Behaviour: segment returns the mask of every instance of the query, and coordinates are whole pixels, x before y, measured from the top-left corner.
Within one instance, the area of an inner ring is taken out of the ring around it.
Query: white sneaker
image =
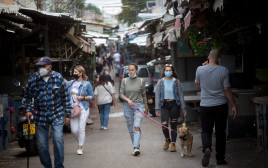
[[[93,124],[94,122],[92,119],[88,118],[86,124],[89,125]]]
[[[79,149],[77,151],[78,156],[79,155],[83,155],[83,150]]]
[[[132,153],[133,156],[137,156],[141,154],[140,153],[139,149],[135,148],[133,152]]]
[[[100,130],[103,130],[104,128],[105,127],[101,126]]]
[[[103,127],[104,130],[108,130],[108,128],[107,127]]]

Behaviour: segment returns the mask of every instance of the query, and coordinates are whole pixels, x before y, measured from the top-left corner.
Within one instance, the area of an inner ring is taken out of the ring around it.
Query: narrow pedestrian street
[[[192,152],[193,156],[181,158],[179,154],[179,142],[176,143],[177,152],[163,151],[164,137],[162,133],[161,127],[149,119],[145,118],[142,125],[141,149],[141,155],[136,157],[131,155],[133,150],[131,142],[124,118],[123,113],[123,104],[119,101],[117,92],[117,106],[111,108],[108,130],[100,130],[98,110],[92,107],[90,117],[95,123],[87,126],[86,129],[86,136],[83,155],[77,155],[76,152],[77,146],[72,134],[68,133],[64,133],[65,151],[65,157],[64,164],[66,168],[86,168],[90,167],[95,168],[173,168],[197,168],[201,167],[201,160],[203,155],[201,151],[200,123],[188,123],[189,126],[194,137]],[[216,163],[214,150],[212,153],[209,168],[221,167],[229,167],[235,168],[242,167],[248,167],[263,168],[268,166],[267,155],[256,151],[256,144],[253,140],[247,139],[249,140],[241,140],[227,142],[227,152],[226,159],[230,165],[224,166],[217,166]],[[8,149],[0,153],[0,168],[20,168],[27,167],[27,155],[24,148],[19,148],[17,145],[17,141],[13,141]],[[31,168],[41,168],[41,166],[38,155],[30,157],[29,166]],[[50,145],[51,156],[53,157],[53,146],[51,140]],[[115,76],[115,86],[118,91],[118,80]],[[153,118],[159,122],[161,118]],[[252,152],[252,156],[250,155],[250,151]],[[260,159],[262,163],[258,162]]]

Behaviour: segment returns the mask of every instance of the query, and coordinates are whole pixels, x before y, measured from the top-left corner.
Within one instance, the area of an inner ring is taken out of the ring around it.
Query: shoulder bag
[[[81,114],[81,107],[78,105],[76,105],[72,107],[71,113],[71,117],[74,118],[79,117]],[[80,97],[83,89],[84,83],[83,85],[80,93]]]
[[[113,97],[109,90],[102,84],[105,89],[109,92],[112,98],[111,107],[113,104]]]

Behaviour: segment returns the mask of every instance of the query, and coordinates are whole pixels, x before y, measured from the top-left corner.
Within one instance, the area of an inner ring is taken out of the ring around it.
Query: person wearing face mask
[[[51,126],[54,151],[54,167],[63,168],[64,154],[63,126],[64,125],[68,125],[70,120],[71,114],[71,109],[70,96],[65,83],[64,79],[61,74],[52,70],[52,60],[48,57],[42,57],[36,65],[39,67],[39,71],[36,72],[29,77],[25,92],[24,98],[25,102],[26,116],[28,120],[32,118],[32,115],[36,127],[37,146],[40,159],[41,163],[44,168],[52,168],[52,163],[50,158],[49,147],[49,136],[50,128]],[[32,114],[32,99],[34,99],[34,113]]]
[[[128,67],[129,73],[129,77],[124,79],[121,84],[120,89],[120,95],[121,99],[125,101],[124,104],[124,114],[127,126],[132,142],[134,149],[132,155],[137,156],[140,154],[140,148],[141,130],[140,126],[141,128],[142,121],[144,117],[144,114],[132,108],[131,106],[135,105],[136,106],[142,111],[146,114],[148,114],[148,109],[146,93],[145,85],[145,81],[144,81],[136,75],[138,68],[136,64],[130,64]]]
[[[83,147],[85,139],[85,132],[86,122],[89,115],[89,101],[93,99],[94,99],[94,95],[93,90],[91,84],[87,80],[87,78],[85,70],[81,65],[77,65],[74,69],[73,75],[74,79],[69,82],[67,86],[68,90],[70,93],[71,97],[71,101],[72,107],[78,104],[81,108],[81,114],[80,116],[71,118],[71,122],[70,123],[71,127],[71,131],[73,134],[78,144],[77,152],[78,156],[83,154]]]
[[[157,116],[161,116],[161,122],[164,126],[169,127],[169,123],[172,130],[175,130],[170,132],[168,128],[162,127],[162,131],[164,135],[165,139],[165,144],[164,142],[163,150],[168,150],[170,144],[171,142],[171,147],[170,151],[172,152],[176,152],[176,147],[175,145],[177,137],[177,129],[178,119],[180,115],[180,108],[183,112],[185,117],[186,111],[185,106],[184,97],[180,81],[178,80],[178,76],[175,70],[171,64],[166,64],[162,72],[162,79],[158,81],[156,85],[155,96],[155,108],[156,114]],[[170,135],[171,133],[171,137],[170,139]]]

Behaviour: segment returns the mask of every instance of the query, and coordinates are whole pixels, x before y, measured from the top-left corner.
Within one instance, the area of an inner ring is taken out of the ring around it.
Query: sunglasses
[[[165,64],[165,67],[172,67],[172,64]]]

